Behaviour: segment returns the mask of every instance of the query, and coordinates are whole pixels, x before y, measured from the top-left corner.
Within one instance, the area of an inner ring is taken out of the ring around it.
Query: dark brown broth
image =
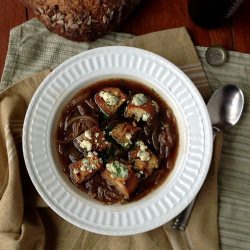
[[[113,116],[108,118],[100,112],[93,102],[93,96],[104,87],[118,87],[129,96],[139,93],[143,93],[158,103],[160,110],[158,116],[149,125],[144,122],[137,123],[142,129],[139,133],[137,139],[142,139],[156,156],[159,156],[159,150],[157,151],[153,145],[151,139],[153,129],[167,123],[168,124],[175,142],[174,146],[171,150],[167,159],[160,160],[159,168],[154,170],[153,174],[146,178],[141,178],[139,185],[129,201],[140,199],[160,185],[167,177],[173,168],[178,150],[178,131],[176,121],[171,110],[165,101],[152,89],[142,84],[135,81],[124,79],[108,79],[93,84],[88,87],[81,90],[73,97],[63,109],[60,117],[60,121],[57,125],[55,140],[56,147],[60,164],[65,174],[70,178],[69,166],[73,161],[80,160],[84,155],[76,149],[73,142],[65,143],[60,143],[60,141],[65,141],[69,136],[62,125],[69,116],[68,120],[84,111],[85,114],[97,120],[100,128],[106,130],[111,128],[116,124],[125,121],[133,122],[132,120],[124,117],[124,110],[126,103],[122,105],[117,113]],[[102,178],[99,172],[85,183],[76,186],[94,198],[107,204],[112,204],[118,202],[124,202],[121,195],[112,187],[108,185]],[[127,151],[120,146],[110,137],[105,137],[114,145],[109,153],[100,153],[104,163],[113,158],[127,160]],[[147,136],[145,131],[149,131],[149,136]],[[84,101],[89,100],[90,105]],[[83,132],[85,128],[79,130]]]

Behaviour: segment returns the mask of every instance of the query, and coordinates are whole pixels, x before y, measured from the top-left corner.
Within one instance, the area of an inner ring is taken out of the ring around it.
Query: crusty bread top
[[[27,7],[31,7],[34,11],[36,15],[46,26],[50,30],[70,39],[82,41],[89,40],[93,40],[118,26],[128,15],[141,0],[21,0]]]

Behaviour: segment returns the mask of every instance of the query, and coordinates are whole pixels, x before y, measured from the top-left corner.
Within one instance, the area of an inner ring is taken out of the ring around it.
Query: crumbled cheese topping
[[[137,172],[135,175],[139,178],[145,173],[141,170],[142,171]]]
[[[83,164],[80,168],[81,171],[86,171],[86,168]]]
[[[149,161],[150,159],[150,155],[148,151],[147,152],[147,147],[144,143],[143,141],[139,141],[136,143],[137,147],[138,145],[140,149],[137,153],[137,157],[138,157],[143,161]]]
[[[116,105],[118,103],[119,99],[118,97],[114,95],[109,92],[103,91],[102,90],[99,94],[100,97],[109,105]]]
[[[127,141],[123,143],[123,147],[125,147],[125,148],[129,146],[131,146],[129,145],[133,142],[131,142],[132,134],[131,133],[127,133],[126,132],[125,137],[128,141]]]
[[[96,138],[99,136],[99,133],[97,132],[94,134]]]
[[[132,134],[130,133],[126,133],[125,136],[125,138],[129,140],[130,141],[132,137]]]
[[[83,158],[85,159],[82,159],[82,164],[85,166],[89,164],[89,160],[87,158]]]
[[[135,95],[134,95],[132,99],[132,102],[130,102],[136,106],[140,106],[146,103],[147,102],[147,98],[144,94],[140,93]]]
[[[140,147],[140,150],[146,150],[147,148],[147,147],[144,143],[144,142],[140,140],[136,142],[136,146]]]
[[[79,172],[79,170],[77,169],[73,169],[73,173],[76,174],[80,173]]]
[[[84,135],[87,139],[91,140],[92,138],[92,134],[90,130],[86,130],[84,133]]]
[[[107,163],[106,165],[106,169],[111,173],[111,177],[114,178],[127,178],[128,176],[128,170],[126,166],[122,163],[118,161],[113,161],[115,162]]]
[[[82,170],[80,171],[88,171],[92,172],[93,170],[97,168],[96,164],[94,164],[98,162],[96,161],[95,160],[92,164],[90,161],[90,159],[86,158],[85,157],[82,161],[82,165],[83,164],[80,169]]]
[[[146,112],[142,115],[142,120],[145,121],[147,121],[150,116],[150,114]]]
[[[94,154],[90,151],[89,153],[88,151],[87,157],[91,157],[90,158],[94,157]]]
[[[147,121],[150,116],[150,114],[149,113],[145,111],[140,111],[142,112],[136,112],[134,113],[134,117],[137,122],[139,122],[142,117],[143,122],[144,121]]]
[[[132,142],[126,142],[122,144],[123,146],[123,147],[127,148],[131,143]]]
[[[84,171],[92,172],[96,169],[97,169],[98,164],[101,163],[102,165],[103,161],[100,157],[99,160],[97,157],[93,158],[95,156],[92,152],[88,152],[87,157],[88,158],[84,158],[81,160],[81,164],[80,168],[74,168],[73,170],[73,174],[77,174],[81,172],[86,172]]]
[[[143,161],[149,161],[150,159],[150,155],[147,151],[143,151],[139,150],[137,154],[137,158],[138,157]]]
[[[87,151],[91,151],[92,150],[92,146],[91,142],[90,142],[86,140],[81,140],[83,141],[79,141],[79,143],[80,147],[87,150]]]

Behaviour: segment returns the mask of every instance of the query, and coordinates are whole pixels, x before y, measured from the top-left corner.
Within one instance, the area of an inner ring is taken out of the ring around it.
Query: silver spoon
[[[241,116],[243,110],[244,104],[244,96],[240,88],[231,84],[223,86],[216,90],[211,97],[207,105],[208,111],[212,125],[214,138],[219,131],[223,131],[228,128],[233,127],[239,120]],[[172,228],[184,231],[188,223],[193,207],[195,203],[196,196],[191,203],[176,217],[174,219],[172,223]]]
[[[223,131],[228,128],[233,127],[239,120],[241,116],[243,110],[244,102],[244,96],[240,88],[234,85],[230,84],[231,85],[226,85],[216,90],[208,102],[207,107],[210,118],[212,124],[214,136],[221,130]]]

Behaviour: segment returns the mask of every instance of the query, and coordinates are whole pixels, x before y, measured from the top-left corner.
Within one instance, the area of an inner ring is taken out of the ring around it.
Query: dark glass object
[[[208,28],[212,28],[220,25],[227,19],[231,17],[238,8],[243,1],[244,0],[189,0],[189,3],[188,8],[189,14],[193,21],[198,25],[202,27]]]

